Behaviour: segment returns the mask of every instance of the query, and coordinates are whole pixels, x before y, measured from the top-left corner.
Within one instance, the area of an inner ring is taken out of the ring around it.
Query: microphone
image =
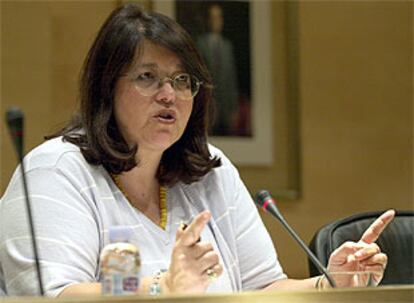
[[[7,110],[6,115],[6,119],[12,141],[13,141],[20,165],[23,183],[26,206],[27,213],[32,243],[33,252],[34,256],[37,275],[39,290],[41,296],[44,296],[44,291],[41,272],[36,239],[31,208],[28,192],[28,188],[25,173],[23,157],[23,141],[24,117],[23,113],[18,107],[12,107]]]
[[[271,196],[269,192],[265,190],[260,190],[256,195],[256,199],[255,201],[264,211],[269,213],[278,220],[279,220],[284,227],[296,241],[299,245],[305,252],[311,261],[319,271],[320,273],[325,275],[331,287],[334,288],[336,287],[336,283],[327,271],[327,270],[316,257],[308,247],[298,235],[287,222],[282,215],[278,209],[276,205],[275,201]]]
[[[24,119],[23,114],[21,110],[15,107],[11,107],[6,113],[6,118],[10,133],[16,151],[18,155],[18,160],[21,161],[23,157],[23,126],[24,122],[23,121]]]

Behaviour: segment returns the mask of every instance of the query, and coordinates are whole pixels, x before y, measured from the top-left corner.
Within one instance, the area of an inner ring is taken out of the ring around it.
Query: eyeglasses
[[[166,82],[170,83],[175,91],[177,98],[185,100],[189,100],[196,96],[202,83],[196,77],[191,75],[187,73],[179,73],[170,77],[166,77],[162,78],[155,72],[147,71],[139,74],[135,76],[133,76],[133,80],[139,93],[144,96],[150,97],[158,93],[160,89]]]

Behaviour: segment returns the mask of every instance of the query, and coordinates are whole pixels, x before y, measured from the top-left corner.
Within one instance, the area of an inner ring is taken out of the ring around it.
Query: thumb
[[[186,229],[186,224],[182,222],[181,222],[176,232],[175,240],[177,241],[182,237],[185,227]]]
[[[199,241],[200,237],[201,237],[201,233],[209,220],[210,220],[212,214],[208,211],[203,211],[194,218],[194,219],[184,231],[183,229],[180,235],[180,242],[185,246],[191,246]]]

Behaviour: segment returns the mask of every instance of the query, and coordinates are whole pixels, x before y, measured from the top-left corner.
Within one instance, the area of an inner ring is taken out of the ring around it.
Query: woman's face
[[[114,111],[116,120],[121,133],[130,145],[138,144],[140,151],[149,151],[158,153],[162,153],[180,138],[184,131],[192,111],[193,102],[193,98],[188,99],[178,98],[176,92],[169,81],[165,81],[152,95],[143,90],[141,85],[148,77],[159,76],[160,78],[171,77],[184,72],[180,59],[174,53],[167,49],[145,40],[139,59],[135,61],[125,75],[119,78],[115,88],[115,100]]]

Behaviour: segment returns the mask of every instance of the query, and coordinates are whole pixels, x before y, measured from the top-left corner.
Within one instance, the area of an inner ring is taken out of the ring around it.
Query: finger
[[[348,241],[344,243],[339,247],[333,251],[330,257],[330,263],[332,263],[332,265],[337,265],[342,264],[346,261],[353,261],[348,259],[351,255],[353,259],[354,257],[354,253],[355,253],[359,250],[364,248],[368,244],[361,242],[362,243],[358,242],[358,243],[355,242]]]
[[[378,245],[374,243],[372,243],[361,249],[355,252],[354,257],[359,261],[361,261],[369,258],[376,254],[380,253],[380,249]]]
[[[197,242],[201,235],[201,233],[207,223],[210,219],[212,214],[208,211],[203,211],[203,212],[197,215],[191,223],[183,232],[180,238],[180,242],[185,246],[189,246],[193,245]]]
[[[222,265],[220,264],[215,265],[212,269],[216,273],[217,277],[221,276],[224,270]]]
[[[208,269],[213,267],[219,264],[220,259],[217,253],[213,251],[209,251],[197,260],[199,262],[197,262],[200,274],[201,273],[202,273]]]
[[[181,225],[177,230],[176,232],[176,236],[175,239],[176,237],[176,242],[181,238],[184,231],[184,230]]]
[[[364,267],[363,271],[366,272],[371,272],[377,274],[382,274],[384,272],[384,268],[380,265],[379,264],[375,265],[368,265],[364,266]]]
[[[187,224],[183,222],[181,222],[180,227],[183,231],[188,227],[188,224]],[[200,236],[197,241],[197,243],[201,241],[201,240]]]
[[[393,219],[395,215],[395,211],[393,210],[389,210],[385,212],[372,223],[364,233],[361,238],[360,241],[362,241],[366,243],[371,243],[375,242],[386,227],[392,220]]]
[[[363,267],[363,271],[368,274],[368,273],[372,273],[372,278],[375,282],[375,286],[376,285],[382,280],[384,273],[384,269],[381,265],[377,264],[378,265],[367,265]]]
[[[383,270],[385,269],[388,261],[388,258],[386,254],[382,253],[378,253],[367,259],[360,262],[361,265],[367,268],[367,267],[372,266],[377,266],[381,268]]]
[[[208,252],[210,251],[214,251],[214,249],[211,243],[207,242],[197,242],[196,244],[186,249],[186,255],[189,256],[190,256],[195,259],[199,259],[200,258]]]
[[[222,264],[217,264],[212,267],[208,268],[202,275],[206,278],[210,280],[210,282],[211,282],[218,278],[223,272],[223,267],[220,265]]]

